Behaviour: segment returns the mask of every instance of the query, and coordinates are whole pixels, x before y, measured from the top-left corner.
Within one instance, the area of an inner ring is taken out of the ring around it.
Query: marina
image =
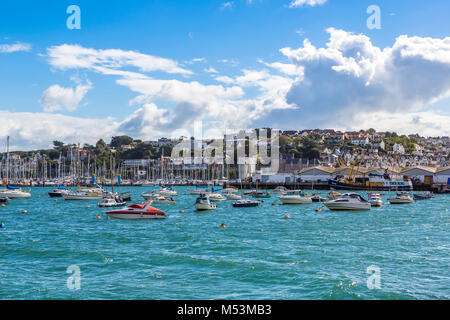
[[[319,209],[325,206],[323,202],[286,206],[277,198],[282,195],[269,191],[271,198],[232,200],[210,203],[215,208],[198,215],[195,205],[198,195],[188,194],[189,187],[174,187],[176,203],[172,205],[145,203],[141,196],[142,190],[158,192],[160,187],[115,187],[119,193],[129,192],[134,201],[119,209],[98,208],[98,200],[68,201],[47,195],[55,188],[31,187],[31,199],[13,199],[0,208],[2,265],[1,296],[7,299],[85,298],[90,299],[109,299],[120,298],[126,293],[129,299],[204,299],[208,298],[247,299],[448,299],[448,244],[450,239],[448,234],[450,196],[442,194],[404,206],[391,205],[388,199],[396,197],[396,192],[384,192],[380,197],[384,203],[379,207],[356,211]],[[79,292],[64,291],[66,267],[74,264],[79,265],[83,273],[83,290]],[[374,263],[383,269],[383,289],[375,292],[366,288],[366,268]],[[330,198],[328,191],[315,191],[314,196]],[[367,192],[360,191],[355,193],[367,199]],[[313,198],[313,193],[305,189],[305,195]],[[331,196],[338,199],[343,195],[336,192]],[[442,275],[429,281],[432,274]],[[415,286],[422,282],[427,282],[427,286]],[[234,194],[243,194],[243,189]]]

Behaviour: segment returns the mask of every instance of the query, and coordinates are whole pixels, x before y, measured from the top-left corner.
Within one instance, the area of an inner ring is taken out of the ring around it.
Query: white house
[[[405,153],[405,149],[404,149],[403,145],[399,144],[395,143],[397,144],[394,144],[393,148],[393,152],[396,153],[404,154]]]

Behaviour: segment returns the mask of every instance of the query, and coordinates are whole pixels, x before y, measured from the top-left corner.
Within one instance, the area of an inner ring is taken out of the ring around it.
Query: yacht
[[[365,199],[358,194],[354,193],[347,193],[336,199],[327,201],[324,204],[328,209],[333,210],[371,210],[371,204]]]
[[[368,196],[368,200],[372,207],[381,207],[383,202],[379,193],[369,193]]]
[[[197,211],[201,211],[214,210],[218,207],[210,201],[209,197],[204,195],[200,195],[197,199],[195,205]]]
[[[63,195],[66,195],[70,193],[71,191],[65,187],[64,186],[60,186],[56,188],[52,190],[54,191],[48,192],[48,195],[53,198],[56,197],[63,197]]]
[[[389,198],[390,205],[391,204],[409,204],[414,202],[414,200],[408,192],[397,192],[396,197],[392,198]]]
[[[176,202],[172,197],[159,195],[152,198],[152,204],[170,205],[175,205],[176,203]]]
[[[3,203],[8,203],[8,200],[10,200],[6,197],[0,197],[0,203],[5,204]]]
[[[101,200],[98,204],[98,206],[102,208],[121,207],[125,206],[127,204],[119,197],[109,197]]]
[[[22,189],[18,187],[12,187],[8,185],[7,184],[6,189],[0,190],[0,197],[6,197],[10,199],[24,199],[32,197],[30,192],[22,191]]]
[[[226,199],[229,200],[242,200],[242,196],[238,194],[225,194]]]
[[[303,196],[300,194],[292,193],[289,193],[281,195],[277,198],[284,204],[310,204],[313,202],[311,198]]]
[[[227,195],[230,194],[234,194],[238,192],[238,189],[229,187],[230,188],[226,188],[222,190],[222,193]]]
[[[219,202],[227,200],[227,198],[221,194],[217,193],[211,193],[213,194],[209,194],[210,201],[217,202]]]
[[[155,191],[151,191],[153,192],[145,192],[141,193],[141,196],[146,200],[150,200],[156,197],[162,196],[162,195]]]
[[[256,207],[260,205],[260,201],[247,199],[242,199],[244,200],[239,200],[233,203],[232,204],[233,207]]]
[[[283,194],[288,192],[288,189],[286,187],[282,186],[280,186],[276,187],[273,191],[273,193],[278,194]]]
[[[158,193],[161,195],[166,196],[178,196],[178,192],[171,187],[164,187],[160,189]]]

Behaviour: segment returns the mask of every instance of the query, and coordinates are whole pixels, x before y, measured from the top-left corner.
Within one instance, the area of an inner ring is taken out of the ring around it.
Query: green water
[[[349,212],[315,211],[321,204],[294,206],[282,206],[274,195],[258,208],[232,208],[229,200],[218,204],[218,210],[198,214],[194,210],[195,196],[185,194],[187,189],[179,186],[176,206],[154,205],[169,214],[167,219],[156,221],[129,221],[108,219],[94,200],[77,202],[51,199],[46,195],[50,188],[32,188],[32,199],[11,201],[4,207],[0,207],[0,220],[5,226],[0,232],[0,299],[450,299],[450,250],[449,219],[450,195],[438,195],[433,199],[406,205],[390,205],[385,194],[383,207],[364,212]],[[80,290],[69,290],[67,268],[73,265],[80,267]],[[380,269],[380,288],[369,289],[367,268],[374,265]],[[120,189],[132,192],[134,201],[144,192],[152,188],[136,188]],[[220,228],[220,224],[226,224],[228,228]],[[283,218],[289,213],[290,219]]]

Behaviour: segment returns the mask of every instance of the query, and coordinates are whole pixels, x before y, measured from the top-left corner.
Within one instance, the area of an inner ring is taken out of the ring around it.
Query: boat
[[[408,192],[397,192],[396,197],[392,198],[389,198],[390,205],[391,204],[407,204],[414,203],[414,200]]]
[[[416,200],[428,200],[434,197],[432,194],[428,193],[429,194],[413,194],[413,199]]]
[[[211,193],[213,194],[209,194],[209,197],[210,201],[217,202],[226,201],[227,199],[226,197],[221,194],[217,193]]]
[[[19,187],[13,187],[9,185],[7,185],[5,189],[1,190],[0,191],[0,197],[6,197],[10,199],[23,199],[30,198],[32,193],[24,191]]]
[[[260,201],[247,199],[242,199],[244,200],[239,200],[233,203],[232,204],[233,207],[256,207],[260,205]]]
[[[166,214],[162,211],[151,206],[152,202],[148,201],[142,205],[136,204],[132,204],[125,208],[115,210],[107,211],[106,213],[110,218],[130,220],[134,220],[157,219],[162,219],[166,218]]]
[[[314,194],[310,196],[310,197],[313,203],[314,202],[323,202],[327,201],[327,198],[321,197],[320,195]]]
[[[337,192],[333,190],[331,191],[327,194],[327,199],[329,200],[333,200],[337,199],[343,195],[343,194]]]
[[[288,192],[288,189],[286,187],[282,186],[280,186],[276,187],[273,191],[273,193],[278,194],[283,194]]]
[[[345,179],[330,179],[329,184],[330,188],[337,190],[363,190],[386,191],[394,190],[403,191],[413,191],[413,185],[410,179],[403,180],[397,179],[393,179],[387,174],[382,175],[373,173],[368,175],[368,178],[361,182],[355,182],[355,180]]]
[[[327,201],[324,204],[328,209],[333,210],[344,210],[348,211],[367,210],[371,210],[371,204],[365,199],[361,195],[354,193],[347,193],[336,199]]]
[[[178,196],[178,192],[171,187],[163,187],[157,192],[161,195],[166,196]]]
[[[368,196],[368,200],[372,207],[381,207],[383,202],[382,203],[381,195],[378,193],[369,193]]]
[[[253,191],[250,195],[254,198],[270,198],[271,196],[270,192],[257,191]]]
[[[161,196],[162,196],[162,195],[155,191],[151,191],[153,192],[145,192],[141,193],[141,196],[146,200],[150,200],[156,197]]]
[[[176,201],[171,197],[159,195],[152,198],[152,202],[153,204],[170,205],[175,205],[176,203]]]
[[[189,189],[188,192],[189,194],[194,195],[199,195],[208,193],[210,193],[206,190],[211,187],[205,186],[199,186],[197,185],[195,189]]]
[[[218,207],[215,204],[211,203],[209,196],[205,195],[200,195],[196,200],[195,207],[197,211],[205,211],[210,210],[214,210]]]
[[[118,207],[122,207],[126,205],[126,201],[125,203],[119,196],[113,197],[112,195],[111,197],[105,198],[101,200],[98,204],[99,207],[104,208]]]
[[[52,191],[47,194],[52,198],[59,197],[63,197],[64,194],[68,195],[71,191],[65,187],[64,186],[60,186],[56,188]]]
[[[227,200],[241,200],[242,198],[242,196],[238,194],[226,194],[225,196]]]
[[[302,191],[294,191],[281,195],[278,197],[280,201],[284,204],[310,204],[312,203],[312,199],[308,197],[304,196],[304,195]]]
[[[0,203],[8,203],[9,198],[5,197],[0,197]]]
[[[73,192],[66,194],[61,195],[63,196],[64,200],[100,200],[104,197],[104,193],[102,189],[98,190],[97,188],[78,188],[76,192]]]
[[[227,195],[230,194],[234,194],[238,192],[238,189],[229,187],[229,188],[222,189],[221,193]]]

